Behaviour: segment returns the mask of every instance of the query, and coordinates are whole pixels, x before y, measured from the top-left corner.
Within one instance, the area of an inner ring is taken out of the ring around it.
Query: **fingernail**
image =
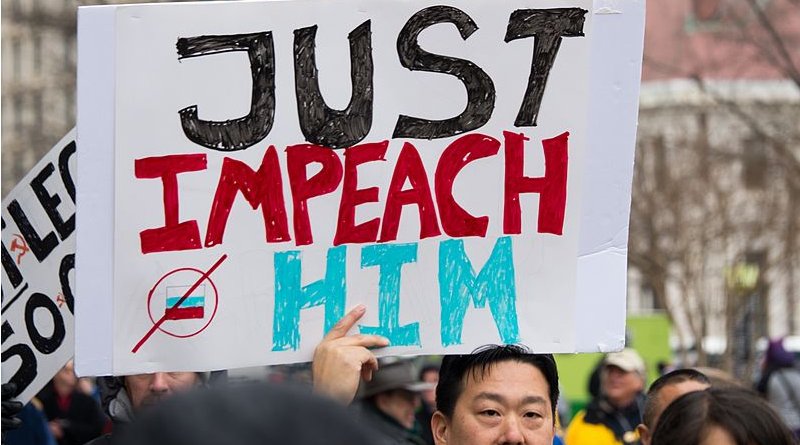
[[[363,304],[358,304],[354,309],[354,311],[359,312],[365,312],[366,310],[366,306]]]

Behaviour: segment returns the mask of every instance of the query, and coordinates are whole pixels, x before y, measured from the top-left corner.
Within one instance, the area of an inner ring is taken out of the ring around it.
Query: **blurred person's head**
[[[765,356],[765,361],[764,363],[766,368],[786,368],[793,367],[795,359],[793,354],[785,349],[782,338],[778,338],[769,341],[768,347]]]
[[[209,378],[208,373],[184,372],[141,374],[122,376],[113,376],[99,377],[97,381],[102,407],[112,421],[125,423],[130,422],[135,418],[138,411],[155,403],[159,400],[176,392],[180,392],[195,386],[206,384]]]
[[[643,392],[645,384],[645,364],[640,355],[634,349],[626,348],[621,351],[608,354],[605,359],[601,375],[601,392],[615,408],[625,408],[634,402],[639,394]]]
[[[121,445],[215,445],[226,444],[249,445],[278,444],[314,445],[368,445],[377,443],[373,433],[364,426],[359,424],[343,406],[330,399],[316,396],[305,390],[285,385],[262,384],[227,385],[220,387],[199,389],[176,395],[146,411],[120,433],[117,443]]]
[[[450,355],[443,358],[436,394],[437,410],[432,417],[432,430],[436,445],[484,445],[500,443],[522,443],[536,445],[549,445],[553,442],[555,423],[555,411],[559,393],[557,367],[551,354],[533,354],[525,348],[515,345],[495,346],[484,347],[468,355]]]
[[[707,367],[695,367],[694,369],[704,374],[709,379],[711,387],[718,388],[745,388],[743,383],[727,372],[717,368]]]
[[[678,398],[664,410],[658,421],[652,436],[651,445],[793,445],[795,441],[792,433],[773,409],[753,392],[738,388],[712,388],[706,390],[690,392]]]
[[[652,435],[661,414],[674,400],[686,393],[704,390],[710,387],[710,381],[704,374],[696,370],[687,368],[672,371],[660,377],[654,381],[648,390],[644,408],[643,421],[637,428],[643,445],[650,445]]]
[[[166,397],[170,396],[176,392],[183,392],[197,385],[200,381],[198,374],[194,372],[156,372],[158,373],[129,375],[124,377],[124,385],[134,410],[138,410],[145,407],[151,406]]]
[[[373,372],[372,378],[369,382],[364,382],[360,392],[360,398],[366,401],[407,429],[413,429],[415,421],[415,413],[421,402],[421,392],[431,389],[436,385],[423,382],[418,378],[417,372],[412,361],[405,359],[381,363],[379,369]]]
[[[53,384],[53,388],[58,395],[65,396],[71,394],[77,386],[78,382],[77,376],[75,375],[72,360],[67,362],[65,366],[60,369],[52,379]]]
[[[419,375],[419,379],[424,382],[435,385],[429,389],[425,390],[421,393],[422,399],[425,404],[430,407],[435,407],[435,386],[438,382],[439,378],[439,365],[430,364],[423,367],[422,368]]]

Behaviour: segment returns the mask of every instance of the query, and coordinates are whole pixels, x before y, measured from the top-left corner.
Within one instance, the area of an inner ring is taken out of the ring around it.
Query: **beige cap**
[[[643,376],[645,375],[645,365],[644,361],[638,353],[634,349],[626,348],[621,351],[608,354],[605,360],[605,366],[615,366],[627,372],[637,372]]]

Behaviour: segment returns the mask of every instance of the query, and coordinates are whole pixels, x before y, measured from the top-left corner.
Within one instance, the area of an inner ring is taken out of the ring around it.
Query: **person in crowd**
[[[99,436],[102,430],[104,419],[99,406],[93,398],[85,394],[78,389],[78,379],[74,372],[72,361],[69,361],[62,369],[58,371],[49,384],[40,393],[38,397],[42,404],[44,412],[47,418],[50,431],[59,445],[80,445]]]
[[[421,394],[421,404],[416,413],[417,424],[420,429],[420,434],[427,445],[433,445],[434,443],[431,428],[431,418],[436,409],[435,398],[435,387],[439,379],[439,364],[426,364],[420,371],[419,377],[421,381],[431,384],[430,389],[424,390]]]
[[[444,356],[440,370],[440,377],[436,390],[437,409],[432,418],[432,429],[436,445],[474,445],[507,444],[550,445],[554,439],[556,405],[559,393],[557,367],[551,354],[533,354],[523,347],[514,345],[495,346],[491,345],[476,350],[473,354]]]
[[[794,445],[795,440],[791,432],[778,415],[766,402],[751,391],[739,388],[712,388],[706,390],[690,392],[678,398],[664,410],[653,432],[651,445]]]
[[[601,375],[601,394],[590,402],[586,409],[579,412],[571,422],[566,432],[565,441],[566,445],[618,445],[639,443],[639,436],[635,429],[641,422],[644,401],[645,373],[644,361],[635,350],[627,348],[619,352],[608,354],[603,364]]]
[[[382,444],[396,444],[421,445],[425,443],[416,426],[416,411],[421,403],[421,393],[434,387],[432,383],[425,383],[418,379],[418,374],[412,361],[407,359],[401,359],[393,361],[382,361],[378,370],[374,372],[371,380],[364,382],[359,390],[359,402],[355,404],[361,420],[382,435]]]
[[[347,333],[364,314],[366,310],[365,306],[359,305],[348,313],[329,332],[316,348],[312,365],[315,391],[345,403],[350,403],[361,379],[370,380],[373,371],[377,369],[377,360],[369,348],[385,346],[389,343],[384,337],[369,335],[347,335]],[[160,372],[151,374],[142,374],[119,377],[104,377],[99,380],[102,404],[114,424],[114,432],[99,437],[87,445],[101,445],[113,443],[118,430],[125,428],[144,409],[159,404],[164,399],[198,386],[206,386],[214,379],[215,373],[175,372]]]
[[[186,391],[197,386],[203,386],[208,380],[208,374],[191,372],[159,372],[150,374],[140,374],[121,377],[103,377],[98,380],[100,389],[102,404],[107,414],[114,424],[114,431],[99,437],[86,445],[100,445],[114,443],[113,437],[119,430],[123,429],[134,419],[136,414],[145,408],[153,406],[176,393]]]
[[[686,368],[674,370],[663,375],[653,382],[648,390],[645,402],[642,421],[637,428],[642,445],[650,445],[652,434],[656,427],[659,417],[666,407],[679,397],[689,392],[705,390],[711,386],[709,379],[702,373],[693,369]]]
[[[13,420],[9,419],[14,424],[11,429],[6,430],[6,416],[5,403],[3,410],[3,418],[4,426],[2,434],[2,445],[56,445],[56,442],[51,433],[47,420],[42,411],[41,403],[38,399],[34,397],[15,415]]]
[[[769,342],[762,370],[762,375],[755,388],[774,407],[785,422],[798,438],[800,436],[800,371],[795,366],[795,356],[784,348],[782,339],[777,339]]]
[[[262,382],[237,385],[216,386],[198,391],[189,391],[176,395],[141,413],[133,423],[115,437],[120,445],[259,445],[276,444],[307,445],[374,445],[380,443],[371,429],[361,423],[341,404],[327,397],[322,397],[290,384],[276,385]]]

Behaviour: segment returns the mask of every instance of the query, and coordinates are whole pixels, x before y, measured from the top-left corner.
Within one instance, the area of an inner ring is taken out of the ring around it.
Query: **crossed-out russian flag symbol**
[[[206,288],[205,284],[199,286],[182,302],[180,306],[170,310],[182,297],[189,290],[190,286],[166,286],[166,294],[165,311],[168,311],[166,319],[170,320],[203,319],[205,302]]]

